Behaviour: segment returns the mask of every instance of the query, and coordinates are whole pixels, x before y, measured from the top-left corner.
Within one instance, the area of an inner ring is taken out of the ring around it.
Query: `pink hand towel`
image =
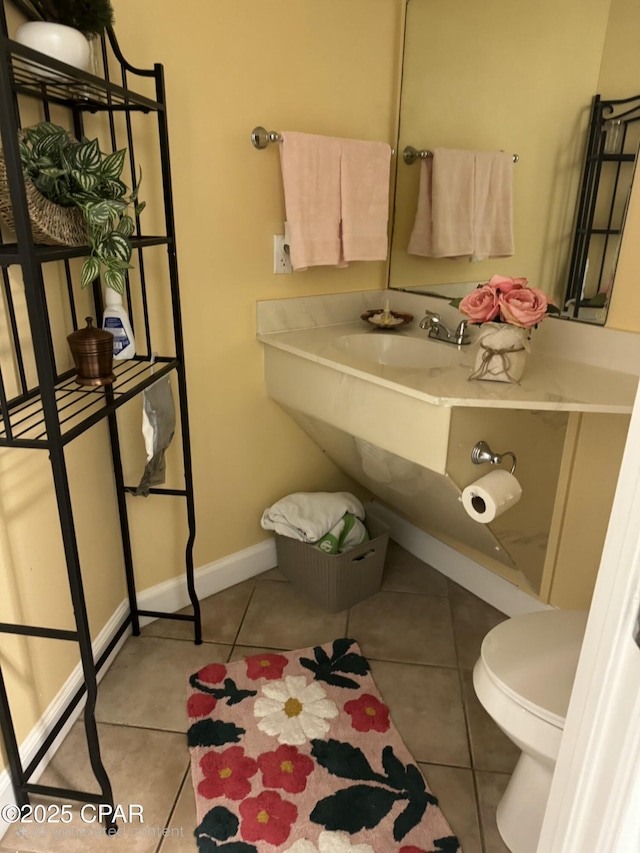
[[[289,231],[292,267],[295,271],[318,265],[339,265],[341,260],[340,219],[340,141],[334,138],[295,132],[283,132],[280,151],[286,214]]]
[[[373,261],[386,260],[388,251],[388,227],[391,148],[386,143],[347,139],[341,139],[341,205],[343,254],[345,261]]]

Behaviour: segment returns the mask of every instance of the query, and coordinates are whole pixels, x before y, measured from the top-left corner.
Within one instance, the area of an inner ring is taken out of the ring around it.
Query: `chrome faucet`
[[[428,337],[437,340],[457,345],[466,345],[470,343],[470,338],[467,332],[468,320],[462,320],[457,327],[455,331],[450,330],[442,321],[439,315],[434,312],[427,311],[424,318],[419,323],[420,328],[424,330],[428,330]]]

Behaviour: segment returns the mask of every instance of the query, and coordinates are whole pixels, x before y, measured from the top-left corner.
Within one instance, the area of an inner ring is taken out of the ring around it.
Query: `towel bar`
[[[411,165],[419,159],[426,159],[433,156],[433,152],[429,150],[425,149],[418,150],[412,146],[406,146],[403,151],[403,159],[406,165]],[[513,162],[516,163],[519,161],[519,154],[513,154]]]
[[[282,141],[282,136],[278,132],[272,131],[267,131],[263,126],[256,126],[251,133],[251,141],[255,148],[259,149],[263,149],[267,147],[269,143]],[[395,149],[391,146],[391,154],[395,155]]]

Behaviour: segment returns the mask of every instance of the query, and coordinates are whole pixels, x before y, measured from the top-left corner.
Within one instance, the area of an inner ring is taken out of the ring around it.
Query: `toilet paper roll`
[[[514,475],[504,469],[498,469],[490,472],[465,488],[462,493],[461,499],[464,509],[471,518],[481,523],[489,523],[518,502],[522,494],[522,487]]]

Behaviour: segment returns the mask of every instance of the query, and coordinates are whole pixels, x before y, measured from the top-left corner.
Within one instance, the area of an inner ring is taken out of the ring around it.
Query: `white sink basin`
[[[360,360],[393,367],[424,369],[438,367],[447,367],[460,363],[462,356],[461,348],[454,345],[428,339],[425,332],[424,339],[386,331],[345,335],[337,338],[333,343],[336,348]]]

